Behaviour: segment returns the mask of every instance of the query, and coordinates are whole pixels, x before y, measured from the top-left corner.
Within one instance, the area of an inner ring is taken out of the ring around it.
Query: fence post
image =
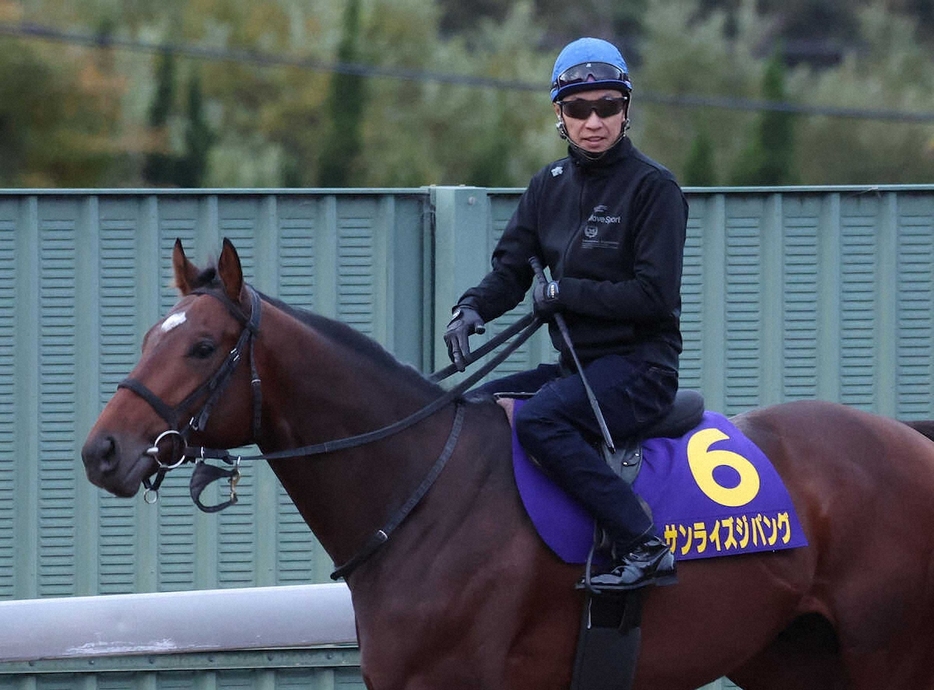
[[[478,282],[488,272],[490,250],[488,243],[490,220],[488,190],[484,188],[461,186],[457,187],[431,187],[431,201],[434,214],[434,289],[433,322],[427,330],[433,334],[434,368],[438,369],[450,363],[442,341],[443,331],[451,316],[451,310],[457,299],[464,291]]]

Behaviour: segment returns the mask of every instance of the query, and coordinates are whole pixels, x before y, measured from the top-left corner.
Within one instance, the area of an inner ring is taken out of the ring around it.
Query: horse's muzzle
[[[83,447],[81,454],[87,477],[91,483],[119,497],[130,497],[136,494],[139,489],[142,477],[151,472],[150,468],[156,461],[146,462],[141,457],[128,471],[122,468],[120,444],[114,436],[106,434],[97,434],[88,438]]]

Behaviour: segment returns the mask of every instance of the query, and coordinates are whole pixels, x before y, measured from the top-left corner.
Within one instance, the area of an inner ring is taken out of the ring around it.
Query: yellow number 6
[[[712,443],[730,438],[724,432],[715,428],[705,428],[692,435],[687,447],[688,463],[695,481],[701,490],[712,500],[722,505],[736,507],[745,505],[755,498],[760,488],[760,478],[754,465],[746,458],[730,450],[710,450]],[[730,467],[739,474],[740,480],[736,487],[728,488],[718,483],[713,475],[715,469],[721,466]]]

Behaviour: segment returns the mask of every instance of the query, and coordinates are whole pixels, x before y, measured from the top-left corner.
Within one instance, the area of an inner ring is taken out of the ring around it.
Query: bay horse
[[[583,596],[575,587],[583,568],[560,561],[537,536],[519,500],[510,462],[511,431],[503,410],[491,400],[465,397],[441,405],[391,435],[363,436],[364,443],[340,443],[393,425],[444,398],[444,390],[350,327],[258,294],[245,282],[236,248],[226,239],[216,264],[200,271],[176,242],[172,259],[180,301],[145,336],[139,362],[102,411],[81,450],[89,481],[119,496],[130,497],[155,474],[182,461],[177,447],[189,442],[217,449],[257,444],[314,534],[335,563],[355,565],[344,570],[356,616],[363,678],[371,690],[471,689],[555,690],[569,688]],[[934,443],[904,423],[834,403],[798,400],[734,416],[733,422],[765,452],[784,480],[808,540],[808,547],[679,563],[679,583],[645,592],[636,689],[692,690],[725,675],[748,690],[855,689],[934,690]],[[391,535],[380,529],[392,515],[403,515]]]

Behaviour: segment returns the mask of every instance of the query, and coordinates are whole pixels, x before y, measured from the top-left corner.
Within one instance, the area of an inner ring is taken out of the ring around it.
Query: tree
[[[428,71],[472,78],[476,77],[537,85],[533,90],[519,88],[506,90],[440,82],[376,78],[371,80],[365,126],[365,144],[369,153],[363,179],[368,186],[417,186],[431,184],[525,185],[536,170],[565,150],[555,130],[548,88],[555,52],[536,48],[543,39],[529,2],[516,2],[502,21],[481,21],[469,39],[438,40],[437,9],[419,0],[379,0],[367,26],[365,43],[371,60],[385,68]]]
[[[333,71],[326,106],[330,131],[320,158],[318,182],[321,187],[348,187],[354,179],[353,169],[362,148],[361,135],[366,92],[364,77],[357,75]],[[342,64],[359,63],[361,53],[359,46],[361,29],[360,10],[360,0],[349,0],[345,11],[342,37],[337,53],[337,61]]]
[[[208,169],[208,157],[215,138],[204,116],[202,87],[199,73],[194,71],[188,83],[187,111],[183,117],[175,117],[175,121],[184,122],[184,151],[180,153],[173,152],[171,145],[171,132],[175,103],[176,59],[170,50],[165,49],[161,51],[157,72],[157,86],[149,112],[149,124],[153,133],[153,141],[157,142],[158,149],[147,154],[142,172],[143,178],[148,184],[194,188],[203,186]]]
[[[73,48],[64,59],[49,59],[46,52],[25,41],[4,38],[0,43],[0,185],[40,187],[65,186],[94,186],[105,182],[117,156],[112,145],[114,130],[114,104],[120,100],[122,81],[100,70],[93,60],[96,53]]]
[[[643,63],[633,71],[632,137],[638,147],[673,171],[680,180],[686,180],[687,161],[694,163],[699,134],[708,139],[712,157],[717,164],[712,177],[721,183],[728,177],[723,171],[732,167],[746,146],[739,134],[752,126],[754,115],[748,112],[711,107],[686,108],[663,102],[647,102],[642,95],[647,93],[717,99],[749,99],[759,97],[760,68],[755,53],[759,39],[768,29],[747,0],[738,8],[730,7],[702,12],[695,7],[676,6],[666,0],[650,0],[642,49]],[[730,25],[735,33],[729,40],[723,39]],[[691,183],[705,183],[706,176]]]
[[[268,64],[263,56],[276,56],[299,63],[333,64],[340,40],[344,3],[313,3],[282,1],[257,3],[250,0],[188,0],[178,3],[180,29],[171,34],[188,44],[238,52],[242,59],[199,61],[205,115],[209,115],[213,136],[204,185],[220,187],[314,186],[318,181],[317,163],[330,133],[325,106],[331,74],[319,68],[297,64],[292,66]],[[167,32],[172,30],[170,20],[159,20]]]
[[[888,0],[878,0],[859,11],[861,50],[852,52],[835,70],[802,72],[790,74],[789,85],[793,92],[807,93],[810,102],[835,107],[877,109],[911,112],[930,112],[934,97],[934,61],[930,47],[917,40],[917,24],[906,16],[887,11]],[[813,117],[801,122],[795,131],[798,150],[808,152],[797,160],[802,180],[809,184],[905,184],[934,183],[934,156],[930,124],[822,117]]]
[[[30,143],[35,140],[35,133],[48,128],[51,122],[59,118],[61,113],[51,113],[56,107],[49,92],[54,90],[50,68],[43,64],[25,46],[7,45],[0,44],[0,185],[15,186],[30,169],[31,158]],[[43,101],[48,101],[48,108],[43,108]],[[45,116],[41,118],[33,117],[41,113]]]
[[[772,110],[767,110],[758,115],[758,122],[745,156],[741,159],[733,176],[733,183],[739,185],[779,185],[790,184],[795,181],[794,169],[794,114]],[[784,66],[780,54],[776,53],[768,63],[763,78],[763,99],[775,103],[786,101],[787,96],[784,84]]]
[[[701,128],[696,134],[692,143],[685,166],[682,183],[687,186],[714,186],[718,183],[715,168],[713,143],[705,128]]]
[[[203,186],[207,170],[209,153],[214,141],[214,135],[206,121],[203,110],[203,98],[200,77],[196,71],[191,78],[189,85],[188,110],[185,137],[185,151],[178,162],[176,176],[178,184],[185,187],[199,187]]]
[[[156,76],[156,88],[148,115],[148,124],[153,135],[152,139],[156,144],[157,149],[146,154],[142,172],[143,181],[152,185],[167,185],[173,183],[175,164],[175,158],[169,150],[169,118],[174,108],[176,69],[175,57],[171,50],[164,48],[160,51]]]
[[[188,160],[185,184],[238,187],[329,184],[408,187],[432,184],[525,185],[536,169],[564,153],[549,106],[547,84],[557,49],[579,33],[597,33],[620,43],[635,82],[631,135],[639,147],[685,181],[728,180],[730,171],[750,173],[750,156],[765,156],[769,136],[794,136],[787,160],[758,161],[757,170],[794,170],[805,184],[913,183],[934,181],[929,124],[803,115],[782,119],[782,114],[696,104],[698,99],[743,102],[765,99],[763,51],[796,25],[796,35],[843,41],[842,59],[831,67],[785,66],[783,94],[806,94],[807,105],[928,113],[934,100],[934,58],[911,14],[930,13],[931,0],[793,0],[787,5],[831,24],[811,27],[780,20],[790,12],[777,0],[587,0],[574,6],[554,0],[485,0],[464,28],[443,30],[443,0],[355,0],[351,3],[252,2],[248,0],[166,0],[162,3],[32,0],[28,3],[0,0],[0,19],[55,25],[101,38],[95,47],[0,37],[0,178],[7,184],[90,186],[102,185],[179,184],[177,166],[164,157]],[[199,77],[178,88],[193,62],[124,49],[107,37],[150,43],[160,35],[169,43],[238,52],[234,58],[199,56]],[[382,70],[407,70],[538,85],[503,89],[430,79],[391,77]],[[363,74],[334,75],[319,66],[337,60],[363,65]],[[271,64],[263,56],[279,56],[295,64]],[[164,171],[145,170],[160,160]]]

